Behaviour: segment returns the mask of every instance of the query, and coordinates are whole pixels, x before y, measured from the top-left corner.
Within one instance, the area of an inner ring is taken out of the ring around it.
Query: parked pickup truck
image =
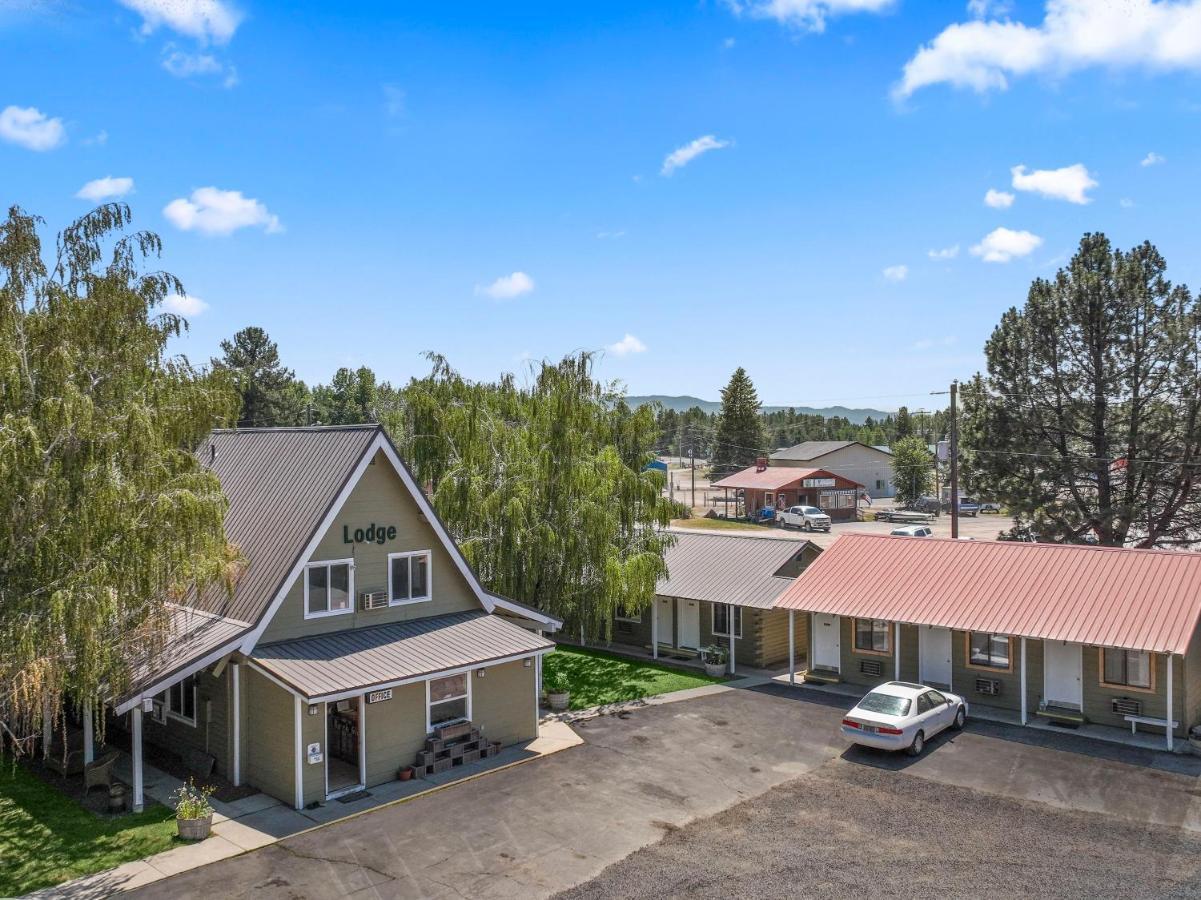
[[[778,512],[776,519],[783,526],[793,525],[807,531],[822,530],[827,532],[831,530],[831,518],[817,507],[797,505]]]

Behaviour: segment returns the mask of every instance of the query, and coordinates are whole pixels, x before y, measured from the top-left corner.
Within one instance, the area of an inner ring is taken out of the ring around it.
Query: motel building
[[[461,722],[487,752],[537,736],[540,659],[554,645],[542,635],[562,625],[550,616],[489,592],[481,585],[380,426],[233,430],[215,432],[198,452],[202,462],[218,475],[229,502],[225,532],[247,560],[232,595],[220,586],[171,611],[171,637],[128,694],[113,701],[108,727],[128,730],[132,752],[134,807],[143,806],[143,746],[148,742],[182,755],[211,757],[214,770],[234,784],[247,784],[299,808],[393,780],[401,767],[415,765],[431,731]],[[90,720],[84,719],[85,760],[93,755]]]
[[[761,458],[756,464],[713,483],[711,487],[723,490],[728,499],[731,491],[742,494],[744,514],[750,518],[757,518],[761,509],[786,509],[795,505],[806,505],[818,507],[834,521],[855,521],[858,516],[858,503],[866,488],[858,482],[824,469],[769,466],[767,459]],[[729,498],[724,505],[729,510]]]
[[[1170,551],[851,534],[838,537],[780,596],[774,607],[808,619],[809,648],[805,682],[852,685],[864,691],[890,680],[918,682],[961,694],[975,711],[985,710],[1023,725],[1039,720],[1078,728],[1096,736],[1120,737],[1117,731],[1160,736],[1169,750],[1201,720],[1201,554]],[[797,671],[792,655],[788,671]]]

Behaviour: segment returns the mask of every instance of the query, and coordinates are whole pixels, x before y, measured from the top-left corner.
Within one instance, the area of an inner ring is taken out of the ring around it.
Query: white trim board
[[[143,699],[154,697],[179,681],[200,671],[238,649],[238,644],[244,639],[239,636],[206,655],[145,688],[114,707],[114,713],[121,715],[140,705]]]

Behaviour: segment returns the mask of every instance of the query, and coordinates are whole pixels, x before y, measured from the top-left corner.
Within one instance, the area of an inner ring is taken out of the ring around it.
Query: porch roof
[[[847,534],[840,537],[804,570],[775,603],[775,607],[890,621],[1153,652],[1185,654],[1201,617],[1201,553],[1064,545]]]
[[[791,582],[792,576],[777,576],[777,572],[798,557],[809,543],[807,540],[677,531],[672,531],[676,542],[666,550],[665,558],[669,573],[657,583],[656,593],[663,596],[768,609]]]
[[[445,672],[553,650],[554,643],[501,617],[478,610],[346,630],[257,646],[251,656],[252,663],[294,692],[310,700],[331,699],[335,696],[398,684]]]

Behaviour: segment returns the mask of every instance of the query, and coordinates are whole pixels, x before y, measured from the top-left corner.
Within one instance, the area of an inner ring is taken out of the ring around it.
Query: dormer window
[[[353,560],[344,559],[310,563],[305,569],[305,618],[313,618],[352,612],[353,582]]]
[[[427,601],[431,599],[430,576],[431,552],[427,550],[390,554],[388,558],[389,566],[389,600],[391,605],[397,605]]]

